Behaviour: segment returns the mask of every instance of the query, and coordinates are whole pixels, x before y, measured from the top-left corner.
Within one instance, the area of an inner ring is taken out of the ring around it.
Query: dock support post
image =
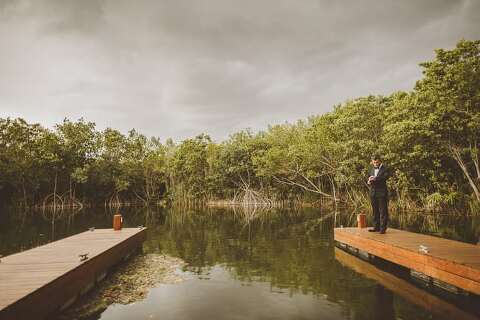
[[[122,225],[123,219],[121,214],[115,214],[113,218],[113,229],[117,231],[122,229]]]
[[[357,215],[357,220],[358,228],[366,228],[367,224],[366,221],[366,217],[365,213],[361,213]]]

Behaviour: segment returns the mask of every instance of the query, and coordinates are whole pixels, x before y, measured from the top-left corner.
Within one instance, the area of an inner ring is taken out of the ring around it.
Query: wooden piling
[[[365,228],[367,227],[366,216],[364,213],[361,213],[357,215],[357,222],[358,228]]]
[[[122,215],[118,214],[115,214],[113,217],[113,228],[116,232],[117,231],[122,229],[123,218]]]

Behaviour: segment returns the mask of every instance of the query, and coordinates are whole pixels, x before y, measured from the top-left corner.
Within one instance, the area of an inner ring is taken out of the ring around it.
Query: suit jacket
[[[377,175],[370,185],[370,195],[373,196],[384,197],[388,197],[388,191],[386,182],[390,175],[389,169],[384,165],[382,163],[382,165],[379,170]],[[369,172],[368,176],[374,176],[374,169],[376,169],[372,166],[369,170]],[[367,176],[367,180],[368,182],[368,178]]]

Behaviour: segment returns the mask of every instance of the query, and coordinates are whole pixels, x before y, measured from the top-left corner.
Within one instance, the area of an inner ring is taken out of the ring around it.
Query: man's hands
[[[375,182],[375,177],[373,176],[369,176],[367,183],[369,185],[371,185],[374,180]]]

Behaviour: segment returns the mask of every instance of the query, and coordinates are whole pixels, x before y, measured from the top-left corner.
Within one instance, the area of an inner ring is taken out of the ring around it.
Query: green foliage
[[[201,134],[194,138],[185,140],[176,149],[174,155],[170,160],[169,166],[172,173],[172,182],[175,194],[180,195],[185,199],[194,198],[204,198],[206,195],[206,184],[208,164],[207,157],[207,148],[212,139],[207,135]]]
[[[401,93],[393,95],[393,102],[386,113],[383,141],[388,150],[388,157],[394,166],[408,178],[407,187],[411,190],[415,189],[423,196],[436,193],[449,194],[452,188],[457,188],[464,192],[475,191],[480,181],[480,173],[478,169],[480,124],[480,41],[462,41],[452,50],[436,50],[436,57],[433,61],[422,63],[424,78],[417,82],[415,90],[410,93]],[[476,199],[480,202],[480,193]]]
[[[98,132],[93,123],[80,119],[75,122],[66,119],[52,130],[17,119],[0,119],[0,189],[3,202],[10,201],[27,206],[40,203],[54,192],[65,202],[140,202],[144,204],[157,203],[166,199],[186,201],[234,198],[242,190],[253,190],[272,200],[316,200],[323,197],[349,203],[362,201],[367,191],[365,176],[372,153],[382,154],[395,176],[389,181],[393,197],[400,203],[411,201],[428,208],[446,208],[468,203],[473,209],[480,200],[480,41],[461,40],[453,50],[437,50],[434,60],[420,64],[424,74],[411,92],[396,92],[389,96],[369,96],[350,100],[334,107],[333,111],[291,124],[276,125],[257,133],[246,130],[232,134],[227,140],[219,143],[214,142],[205,134],[176,143],[169,139],[163,144],[156,138],[148,138],[134,130],[125,134],[110,128]]]

